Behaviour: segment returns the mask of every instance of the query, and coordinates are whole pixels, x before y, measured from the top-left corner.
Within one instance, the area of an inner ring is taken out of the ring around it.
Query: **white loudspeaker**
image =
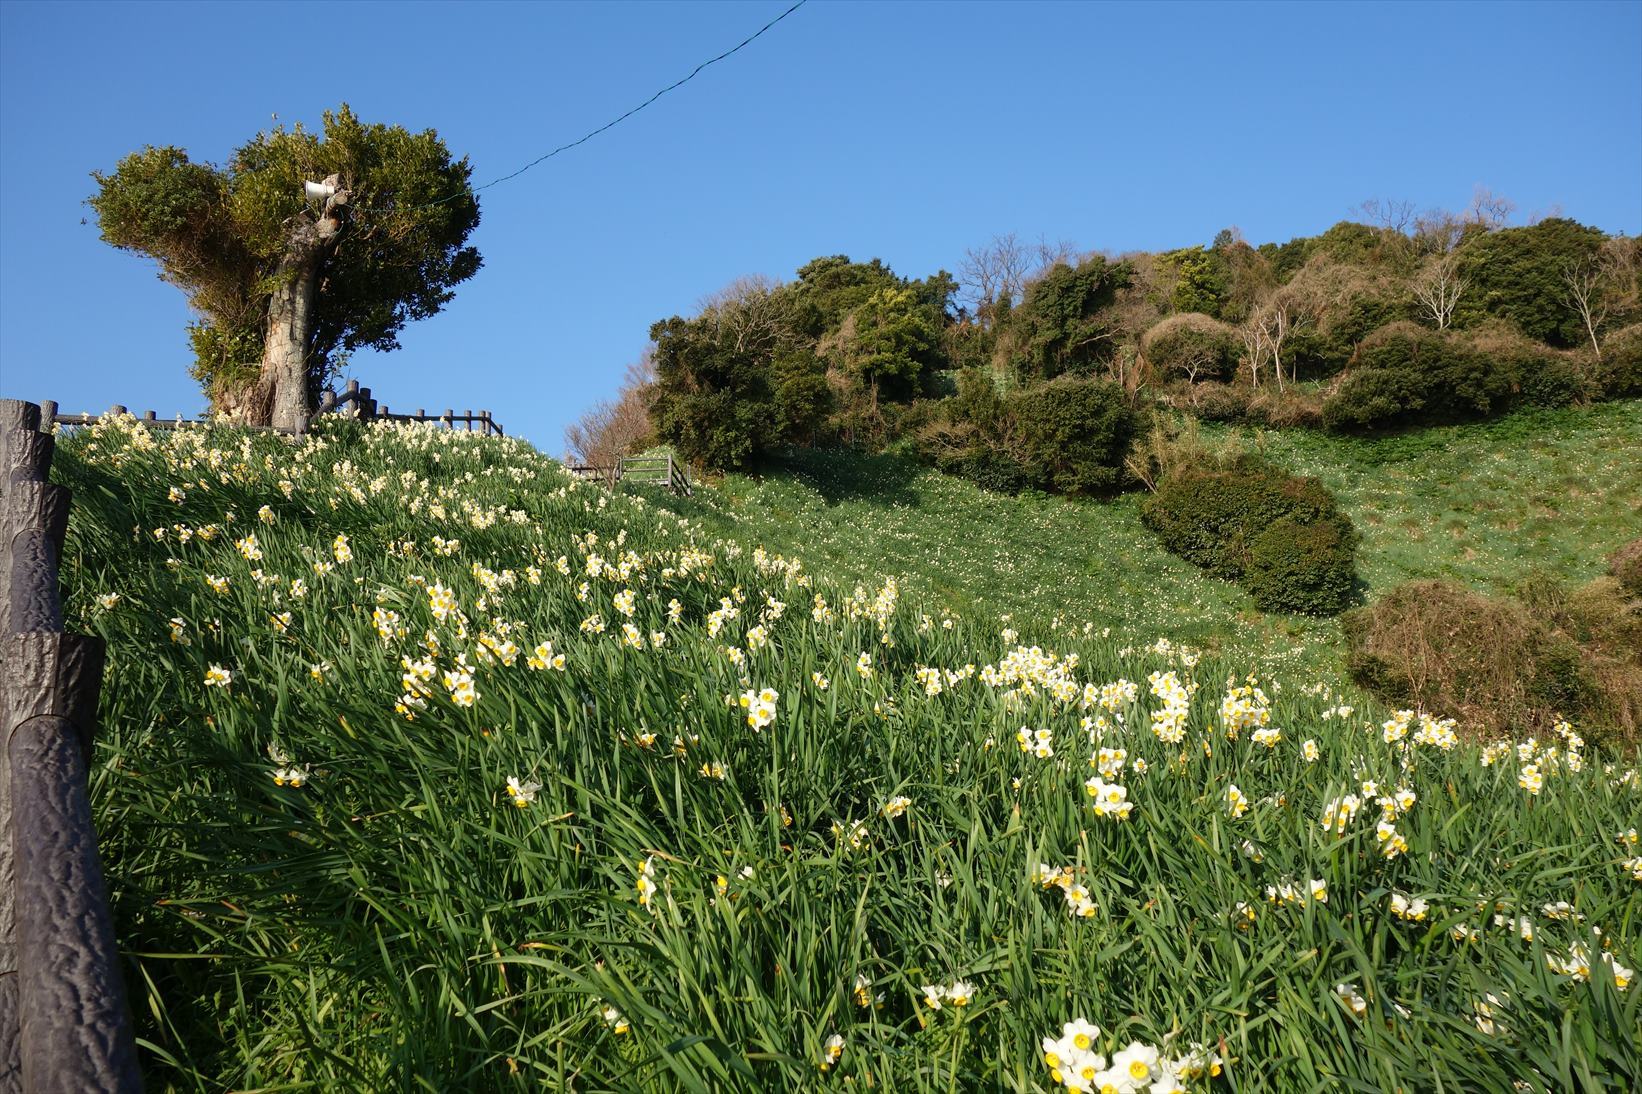
[[[330,184],[308,181],[304,183],[305,198],[311,201],[322,201],[331,197],[336,193],[336,187]]]

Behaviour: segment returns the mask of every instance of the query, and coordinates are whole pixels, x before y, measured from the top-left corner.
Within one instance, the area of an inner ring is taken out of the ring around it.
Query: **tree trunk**
[[[317,262],[289,254],[281,262],[276,275],[278,283],[270,300],[266,324],[264,350],[259,385],[267,395],[258,401],[268,424],[281,428],[295,428],[308,413],[307,354],[308,340],[313,324],[313,309],[318,283]]]
[[[350,198],[347,190],[339,190],[327,199],[318,220],[299,218],[288,237],[286,249],[276,269],[266,317],[263,359],[256,387],[248,409],[251,423],[295,430],[310,416],[309,355],[321,269],[337,245],[342,227],[339,210]],[[325,181],[334,187],[338,181],[333,175]]]

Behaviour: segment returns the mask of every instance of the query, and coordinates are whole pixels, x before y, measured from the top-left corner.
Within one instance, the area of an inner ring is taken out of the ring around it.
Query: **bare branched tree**
[[[1252,318],[1252,322],[1269,355],[1280,392],[1284,385],[1283,361],[1281,355],[1283,344],[1304,321],[1304,317],[1285,294],[1277,294],[1264,305],[1256,310]],[[1294,379],[1292,365],[1290,380]]]
[[[1037,266],[1029,279],[1036,279],[1060,264],[1073,262],[1078,258],[1079,252],[1076,244],[1072,241],[1064,239],[1051,240],[1040,234],[1036,249]]]
[[[1451,324],[1454,311],[1468,284],[1467,279],[1460,275],[1457,257],[1453,252],[1431,255],[1412,283],[1412,290],[1416,300],[1440,332]]]
[[[1019,301],[1031,269],[1031,256],[1014,232],[997,236],[981,247],[967,249],[958,266],[959,280],[965,299],[973,308],[979,322],[984,328],[991,325],[995,305],[1002,296],[1009,296],[1014,303]]]
[[[1517,207],[1515,203],[1505,196],[1493,192],[1490,188],[1480,184],[1475,187],[1472,199],[1464,218],[1471,223],[1479,224],[1491,231],[1504,227]]]
[[[719,334],[733,343],[737,351],[771,349],[783,332],[787,314],[787,302],[776,292],[781,286],[779,281],[760,274],[738,277],[724,287],[703,297],[699,303],[701,318],[715,322]]]
[[[1414,224],[1414,238],[1420,251],[1429,254],[1447,255],[1457,249],[1463,240],[1467,222],[1464,216],[1444,209],[1434,208],[1419,215]]]
[[[1260,384],[1260,374],[1269,353],[1262,324],[1258,320],[1258,312],[1238,327],[1238,333],[1244,348],[1243,364],[1249,371],[1252,386],[1258,388]]]
[[[653,345],[647,347],[639,359],[628,366],[616,398],[595,404],[565,430],[566,453],[565,462],[574,465],[608,468],[616,466],[622,457],[633,454],[648,446],[653,436],[649,418],[650,389],[655,379]]]
[[[1634,310],[1638,302],[1638,286],[1639,248],[1638,241],[1623,236],[1607,239],[1596,253],[1578,261],[1565,265],[1562,271],[1562,301],[1578,313],[1590,339],[1597,359],[1601,359],[1600,331],[1611,317]]]
[[[1396,232],[1405,236],[1410,234],[1417,222],[1414,203],[1410,201],[1372,198],[1361,203],[1359,210],[1369,224]]]

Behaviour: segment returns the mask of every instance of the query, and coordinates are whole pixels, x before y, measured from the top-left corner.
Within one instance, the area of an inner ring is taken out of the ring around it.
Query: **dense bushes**
[[[1142,505],[1142,518],[1168,549],[1219,577],[1243,583],[1262,609],[1325,615],[1342,611],[1354,597],[1356,532],[1350,521],[1318,479],[1291,476],[1258,457],[1242,455],[1224,465],[1182,470],[1166,477]]]
[[[1642,396],[1642,324],[1634,324],[1611,333],[1605,340],[1601,358],[1596,367],[1596,382],[1602,393],[1611,398]]]
[[[1122,388],[1110,382],[1066,377],[1013,393],[1006,402],[1018,432],[1021,463],[1028,479],[1045,490],[1067,494],[1102,494],[1114,492],[1122,484],[1124,460],[1141,423]]]
[[[1126,480],[1125,463],[1133,440],[1143,426],[1145,418],[1133,409],[1129,395],[1118,385],[1102,380],[1067,377],[1002,394],[988,374],[968,368],[959,375],[957,396],[937,403],[916,403],[899,424],[913,434],[916,453],[943,471],[970,479],[988,489],[1011,494],[1027,488],[1065,494],[1106,495],[1120,489]]]
[[[1167,378],[1180,378],[1192,383],[1202,380],[1220,380],[1234,372],[1239,350],[1238,339],[1233,328],[1206,315],[1195,313],[1183,313],[1164,319],[1146,332],[1141,344],[1146,359],[1159,374]]]
[[[1375,603],[1344,615],[1349,670],[1357,681],[1389,703],[1454,714],[1472,728],[1483,733],[1542,732],[1563,717],[1619,735],[1634,736],[1642,713],[1642,602],[1627,596],[1610,576],[1571,591],[1551,578],[1539,577],[1526,582],[1519,597],[1487,597],[1446,581],[1414,581],[1396,587]]]
[[[1585,400],[1589,392],[1586,377],[1570,353],[1555,351],[1501,325],[1486,326],[1468,335],[1436,331],[1401,321],[1376,332],[1360,344],[1343,379],[1323,406],[1323,418],[1330,427],[1344,429],[1458,421],[1500,413],[1514,405],[1558,407]]]

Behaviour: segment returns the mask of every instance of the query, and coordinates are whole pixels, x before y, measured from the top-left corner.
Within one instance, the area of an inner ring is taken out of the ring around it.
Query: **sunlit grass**
[[[1561,739],[1538,744],[1539,794],[1518,786],[1526,758],[1464,745],[1385,743],[1384,712],[1304,671],[1262,675],[1234,740],[1221,702],[1255,663],[1227,639],[1217,655],[1154,642],[1178,617],[1199,621],[1210,640],[1241,599],[1139,545],[1083,516],[1089,544],[1122,559],[1056,597],[1046,558],[1106,567],[1060,542],[1061,502],[993,510],[941,541],[892,520],[851,530],[718,516],[710,529],[687,526],[651,503],[575,484],[525,445],[433,430],[343,427],[303,446],[224,431],[159,438],[114,422],[63,440],[55,473],[76,492],[65,570],[71,615],[111,644],[93,792],[151,1089],[1048,1089],[1040,1042],[1080,1016],[1102,1026],[1099,1052],[1140,1040],[1176,1057],[1198,1042],[1225,1060],[1215,1089],[1637,1086],[1642,990],[1612,972],[1639,967],[1637,849],[1615,838],[1642,815],[1637,779]],[[1091,733],[1128,754],[1107,780],[1125,786],[1133,817],[1107,820],[1090,808]],[[895,589],[879,576],[920,548],[943,549],[949,589]],[[963,565],[989,556],[986,580],[1020,587],[1014,620],[997,621]],[[1407,852],[1384,855],[1376,798],[1400,787],[1416,800],[1394,820]],[[1181,741],[1166,745],[1150,728],[1167,704],[1167,671],[1181,682]],[[1319,825],[1325,804],[1349,792],[1366,800],[1343,832]],[[737,696],[776,690],[774,721],[754,731]],[[1039,883],[1044,865],[1086,888],[1092,915],[1075,916],[1063,887]],[[974,985],[967,1005],[926,1006],[924,986]],[[1429,902],[1426,919],[1407,923],[1389,913],[1394,889]],[[1581,940],[1589,946],[1589,981],[1551,970]],[[1050,730],[1052,756],[1021,750],[1021,728]],[[1093,610],[1077,590],[1122,580]],[[1266,889],[1292,883],[1303,899],[1270,905]],[[1494,915],[1530,918],[1531,943]],[[454,610],[437,617],[433,586],[449,589]],[[1234,783],[1250,808],[1237,817],[1226,796]],[[1486,1028],[1476,1004],[1504,999]],[[822,1070],[831,1036],[843,1055]]]

